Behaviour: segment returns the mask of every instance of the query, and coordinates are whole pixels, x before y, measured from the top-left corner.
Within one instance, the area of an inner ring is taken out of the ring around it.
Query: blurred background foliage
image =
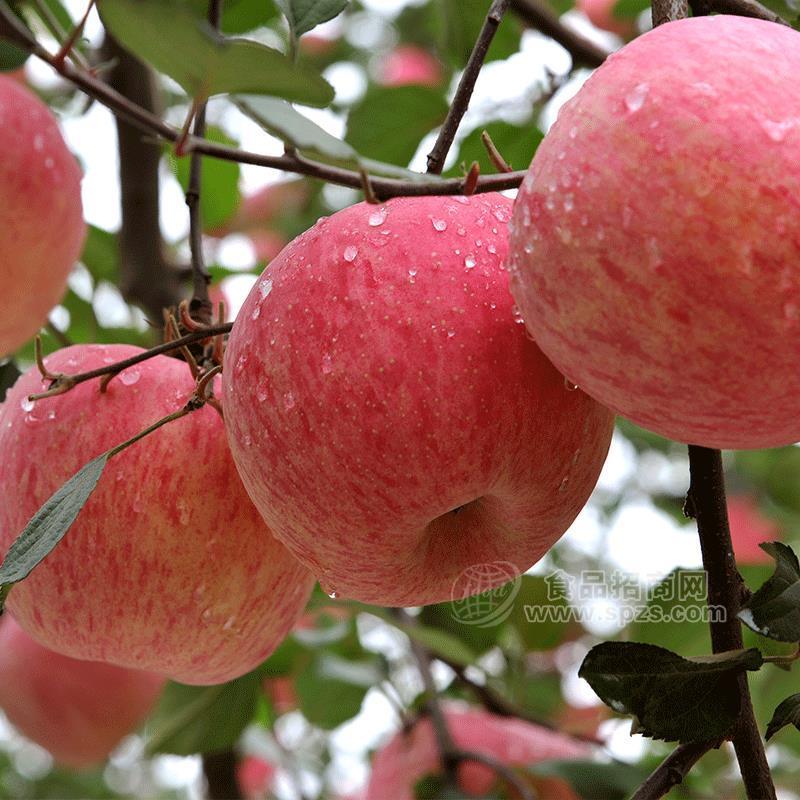
[[[409,633],[436,655],[435,676],[444,696],[477,704],[489,694],[526,717],[602,742],[592,771],[580,763],[551,766],[583,800],[625,798],[671,749],[670,745],[629,736],[630,721],[605,708],[575,674],[590,646],[606,638],[656,643],[687,656],[711,652],[705,621],[643,621],[643,615],[672,613],[697,601],[659,597],[658,587],[674,568],[699,568],[695,529],[681,511],[689,476],[685,449],[620,420],[608,465],[588,507],[567,535],[523,581],[509,617],[500,624],[482,628],[459,621],[448,603],[415,611],[417,625],[401,630],[387,610],[334,600],[318,590],[298,628],[259,670],[222,687],[169,686],[141,733],[129,739],[101,770],[77,774],[54,767],[47,753],[0,725],[0,798],[202,797],[200,754],[233,749],[239,757],[241,790],[249,797],[334,798],[356,791],[367,775],[369,753],[418,709],[422,686],[409,651]],[[331,108],[308,116],[366,157],[400,167],[420,166],[432,132],[444,120],[453,86],[468,57],[487,9],[484,0],[416,0],[406,3],[351,0],[342,15],[300,39],[299,61],[327,77],[337,92]],[[215,296],[234,308],[268,261],[291,239],[322,217],[360,198],[356,191],[210,158],[205,160],[201,197]],[[485,72],[445,172],[459,176],[476,160],[484,174],[495,171],[479,139],[485,129],[510,165],[525,169],[557,108],[589,73],[572,65],[567,53],[508,14],[489,52]],[[161,320],[147,318],[132,296],[125,301],[117,229],[93,224],[68,292],[43,334],[44,351],[79,342],[125,342],[147,346],[159,340]],[[769,559],[754,545],[769,538],[800,545],[800,448],[725,454],[734,540],[748,585],[756,589],[771,573]],[[186,221],[180,194],[188,180],[188,160],[164,149],[161,168],[162,228],[169,265],[188,292]],[[0,45],[0,67],[17,70],[65,120],[76,122],[92,112],[95,104],[6,45]],[[288,28],[270,0],[226,0],[222,30],[286,49]],[[670,798],[740,798],[729,746],[708,754]],[[39,39],[53,46],[81,12],[81,2],[14,2]],[[623,574],[631,592],[581,598],[581,580],[571,597],[548,598],[548,579],[557,569],[579,579],[596,573]],[[749,677],[762,731],[779,701],[800,689],[797,674],[769,668]],[[210,102],[208,138],[228,145],[253,147],[254,127],[224,97]],[[797,798],[800,734],[787,728],[768,749],[783,799]],[[615,36],[593,29],[568,0],[557,0],[552,8],[587,36],[609,48],[622,44]],[[160,78],[166,118],[180,125],[188,107],[187,98],[173,80]],[[569,619],[529,623],[523,607],[545,602],[582,611]],[[0,367],[0,392],[33,360],[31,343]],[[648,6],[641,0],[619,0],[613,13],[643,28]],[[102,33],[95,17],[80,48],[86,59],[96,61]],[[262,133],[264,146],[279,155],[283,144]],[[791,17],[793,9],[775,0],[768,4]],[[769,645],[746,630],[746,644]],[[640,612],[638,619],[626,620],[625,608]],[[187,0],[204,14],[204,0]],[[92,153],[78,152],[89,168]]]

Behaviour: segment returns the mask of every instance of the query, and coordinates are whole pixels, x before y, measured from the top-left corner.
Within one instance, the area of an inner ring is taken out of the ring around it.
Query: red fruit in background
[[[66,146],[51,111],[32,93],[13,78],[0,74],[0,139],[3,145],[0,151],[0,278],[3,287],[0,296],[0,356],[12,352],[33,336],[44,323],[48,313],[60,300],[64,292],[68,275],[81,252],[86,230],[83,220],[80,190],[81,170]]]
[[[577,0],[575,7],[584,14],[595,27],[614,33],[624,38],[630,38],[636,31],[633,19],[614,16],[614,8],[619,0]]]
[[[800,441],[800,121],[800,34],[788,27],[753,19],[722,15],[673,21],[639,37],[605,62],[566,106],[538,149],[516,201],[510,250],[511,288],[533,337],[555,365],[588,394],[637,424],[674,440],[719,448],[765,448]]]
[[[780,528],[775,521],[767,517],[760,511],[754,498],[745,495],[735,496],[728,497],[728,515],[730,532],[737,561],[746,564],[773,563],[773,559],[759,547],[759,543],[773,541],[780,539]]]
[[[287,243],[286,238],[277,232],[269,230],[252,230],[248,234],[253,246],[258,261],[267,262],[271,261],[281,250]]]
[[[429,52],[415,45],[402,45],[397,47],[384,58],[379,68],[378,82],[384,86],[391,87],[410,85],[436,86],[442,83],[443,77],[443,71],[441,63]]]
[[[7,604],[21,625],[43,644],[69,656],[150,670],[186,683],[207,684],[223,682],[249,671],[268,656],[299,618],[314,583],[311,577],[271,535],[244,491],[229,454],[219,414],[208,406],[165,426],[110,460],[95,490],[65,538],[34,572],[11,591]],[[184,362],[160,355],[124,371],[100,394],[97,381],[84,382],[66,394],[30,403],[26,397],[45,388],[35,367],[22,376],[10,391],[0,410],[0,546],[3,554],[45,500],[89,460],[186,404],[195,385]],[[83,345],[66,348],[46,358],[52,372],[77,373],[105,365],[142,352],[130,346]]]
[[[288,245],[260,276],[238,316],[228,344],[224,381],[226,424],[232,451],[245,486],[273,532],[313,571],[328,591],[382,605],[419,605],[447,600],[465,569],[500,561],[522,572],[539,559],[570,525],[592,491],[607,451],[614,419],[608,411],[568,385],[516,322],[504,268],[511,201],[499,195],[481,195],[470,198],[400,198],[379,206],[359,204],[323,220]],[[508,570],[494,569],[478,592],[510,580]]]
[[[221,236],[236,232],[247,233],[253,231],[261,232],[267,230],[269,226],[278,216],[297,214],[305,208],[310,196],[308,185],[302,180],[290,180],[269,184],[243,198],[236,212],[231,220],[219,229],[212,232],[212,235]]]
[[[567,759],[588,758],[592,752],[589,746],[557,732],[516,718],[496,716],[480,709],[463,710],[450,707],[445,709],[445,718],[454,743],[461,749],[488,755],[505,765],[522,767],[550,759]],[[442,772],[435,735],[430,719],[422,719],[407,733],[399,732],[374,755],[371,775],[366,792],[366,800],[414,800],[414,785],[423,777]],[[487,794],[498,781],[498,776],[490,767],[474,762],[462,762],[458,769],[459,788],[469,797]]]
[[[164,679],[152,674],[97,662],[81,661],[58,654],[40,645],[24,632],[8,614],[0,622],[0,706],[11,723],[25,736],[48,750],[60,764],[77,768],[90,766],[103,762],[124,736],[135,730],[150,712],[164,684]]]
[[[269,795],[270,787],[276,772],[274,765],[257,756],[249,755],[242,758],[236,766],[236,779],[245,800],[261,800]]]

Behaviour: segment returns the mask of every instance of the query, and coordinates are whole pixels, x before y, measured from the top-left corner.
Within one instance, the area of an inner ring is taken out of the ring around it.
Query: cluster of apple
[[[448,600],[460,574],[469,566],[501,560],[526,571],[562,535],[586,502],[603,464],[617,413],[672,439],[713,447],[767,447],[800,440],[800,205],[800,107],[798,34],[789,28],[731,16],[672,22],[636,39],[602,65],[564,109],[539,148],[515,203],[501,195],[398,198],[381,205],[357,204],[321,221],[285,247],[262,273],[237,318],[227,346],[221,392],[224,421],[208,406],[159,430],[111,462],[66,540],[9,596],[8,608],[35,640],[66,656],[134,668],[196,684],[223,682],[258,665],[297,622],[316,578],[327,592],[383,606],[420,605]],[[35,368],[19,379],[0,409],[0,546],[5,551],[44,501],[88,460],[186,403],[194,387],[184,363],[161,355],[122,371],[102,393],[89,381],[61,396],[29,401],[46,384]],[[48,111],[16,83],[0,78],[0,128],[13,158],[0,163],[0,207],[7,292],[0,317],[0,350],[8,353],[33,333],[60,293],[83,241],[78,172]],[[60,350],[46,361],[50,372],[78,373],[136,353],[130,347],[81,345]]]

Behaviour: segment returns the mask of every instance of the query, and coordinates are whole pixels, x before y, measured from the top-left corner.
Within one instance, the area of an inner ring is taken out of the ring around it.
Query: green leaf
[[[756,648],[689,659],[658,646],[631,642],[605,642],[591,649],[582,663],[579,673],[606,704],[619,713],[635,716],[634,730],[649,737],[682,743],[723,738],[738,718],[741,701],[738,685],[738,674],[743,670],[758,670],[764,660]]]
[[[511,611],[510,620],[517,632],[526,650],[546,650],[554,648],[564,640],[571,622],[575,626],[575,621],[569,614],[570,607],[563,596],[554,596],[550,582],[542,576],[523,575],[519,592],[515,600]]]
[[[200,199],[201,214],[204,229],[213,229],[225,223],[235,212],[240,202],[239,184],[240,168],[238,163],[225,160],[209,158],[204,160],[202,165]],[[179,157],[174,156],[174,151],[169,151],[170,164],[184,192],[189,189],[191,156]],[[214,142],[234,147],[239,144],[217,127],[209,126],[206,132],[206,138]]]
[[[800,564],[796,555],[790,547],[780,542],[769,542],[758,545],[776,560],[775,573],[750,598],[739,613],[739,618],[754,631],[768,638],[786,642],[800,642]]]
[[[294,36],[298,37],[311,30],[318,25],[339,15],[348,4],[349,0],[275,0],[285,15]]]
[[[635,19],[645,10],[650,8],[650,0],[617,0],[612,9],[612,17],[615,19]]]
[[[29,57],[29,53],[22,49],[6,41],[0,40],[0,72],[15,70],[23,66]]]
[[[377,658],[353,661],[325,652],[314,656],[296,678],[295,685],[301,711],[311,723],[328,730],[334,728],[357,715],[367,690],[381,681],[385,676]]]
[[[417,149],[419,142],[423,137],[442,123],[446,116],[448,107],[441,93],[431,88],[419,86],[375,87],[369,90],[363,100],[351,110],[348,120],[346,140],[361,154],[381,161],[407,166]]]
[[[7,390],[11,388],[19,377],[22,374],[13,360],[9,360],[0,364],[0,403],[4,401]]]
[[[223,33],[230,34],[245,33],[266,25],[277,15],[277,11],[272,0],[225,0],[220,28]],[[208,9],[208,0],[190,0],[190,4],[198,16],[206,17]]]
[[[188,6],[176,0],[99,0],[98,5],[104,24],[132,52],[172,78],[193,98],[203,98],[222,93],[248,93],[273,95],[309,105],[326,106],[333,98],[333,88],[314,71],[294,63],[278,51],[250,40],[225,38],[216,32]]]
[[[454,635],[443,630],[418,624],[406,625],[394,620],[394,624],[411,638],[431,651],[434,655],[461,666],[468,666],[474,662],[476,658],[474,650]]]
[[[498,151],[513,169],[524,169],[528,167],[539,144],[543,138],[542,132],[537,128],[535,123],[532,121],[523,127],[501,122],[495,122],[482,126],[471,133],[461,142],[456,163],[450,171],[453,174],[461,174],[463,165],[468,169],[474,160],[481,166],[481,174],[497,173],[497,168],[493,165],[481,140],[481,135],[484,130],[488,132]]]
[[[780,703],[776,709],[767,727],[766,734],[767,741],[785,726],[793,725],[800,731],[800,692],[790,696]]]
[[[88,233],[80,260],[89,271],[96,282],[103,280],[116,284],[119,279],[119,257],[118,244],[116,235],[95,226],[89,226]]]
[[[190,686],[172,682],[167,684],[153,713],[148,721],[146,751],[151,756],[160,753],[183,755],[214,752],[232,747],[254,716],[262,689],[262,675],[260,671],[255,671],[228,683],[212,686]]]
[[[605,763],[568,759],[562,760],[550,760],[539,762],[529,768],[529,772],[535,775],[545,777],[558,777],[568,782],[582,800],[626,800],[648,776],[649,770],[636,765],[618,762]]]
[[[462,68],[467,62],[485,20],[489,5],[485,0],[441,0],[437,3],[441,16],[441,47],[455,67]],[[493,60],[504,59],[518,52],[522,30],[520,24],[511,14],[506,14],[498,28],[485,59],[486,63]]]
[[[85,465],[63,485],[44,503],[9,549],[0,567],[0,610],[13,584],[22,580],[50,553],[66,534],[96,486],[109,457],[110,451],[98,456]]]
[[[496,644],[499,635],[503,628],[502,624],[483,626],[464,624],[454,612],[452,603],[444,602],[423,607],[418,620],[427,628],[436,630],[458,639],[474,654],[483,653]]]

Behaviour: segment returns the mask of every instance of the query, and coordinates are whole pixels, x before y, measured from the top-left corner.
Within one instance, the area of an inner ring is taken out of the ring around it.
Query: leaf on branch
[[[758,670],[763,662],[760,652],[754,648],[689,659],[655,645],[629,642],[605,642],[593,648],[583,661],[579,673],[605,703],[617,712],[634,716],[634,731],[649,737],[682,743],[711,740],[724,737],[738,717],[741,701],[737,677],[742,670]]]
[[[318,25],[335,18],[348,6],[349,0],[276,0],[277,4],[283,12],[287,19],[293,36],[297,38],[308,32]]]
[[[110,455],[109,450],[89,462],[54,493],[36,513],[9,549],[0,567],[0,609],[13,585],[27,577],[30,573],[58,544],[70,528],[96,486]]]
[[[148,721],[149,736],[146,743],[146,751],[149,756],[162,753],[185,755],[213,752],[230,748],[236,743],[244,729],[253,718],[262,692],[263,673],[257,670],[228,683],[212,686],[189,686],[173,682],[167,684],[153,713]]]
[[[800,693],[796,693],[787,698],[778,705],[767,727],[765,738],[768,740],[784,727],[789,725],[793,725],[800,731]]]
[[[212,29],[205,19],[195,14],[190,7],[175,0],[99,0],[98,5],[102,20],[114,36],[135,54],[175,80],[194,99],[204,99],[216,94],[240,92],[271,95],[314,106],[327,106],[335,96],[332,87],[316,72],[294,63],[279,51],[251,40],[226,38]]]
[[[760,544],[761,548],[776,560],[775,572],[750,598],[739,613],[739,618],[751,629],[768,638],[786,642],[800,642],[800,564],[796,555],[790,547],[780,542],[769,542]]]

